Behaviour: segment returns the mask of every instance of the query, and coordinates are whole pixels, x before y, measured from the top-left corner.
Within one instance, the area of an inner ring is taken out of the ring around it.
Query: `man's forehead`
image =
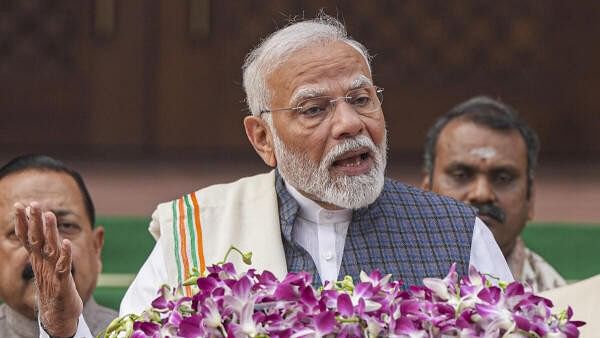
[[[37,171],[27,171],[9,175],[0,180],[0,198],[2,204],[10,204],[10,208],[15,202],[28,203],[35,201],[39,202],[44,210],[49,210],[59,208],[66,209],[83,206],[82,197],[77,185],[73,179],[67,174],[55,172]]]
[[[494,161],[511,161],[518,162],[520,158],[526,159],[526,154],[524,150],[522,154],[511,142],[501,145],[495,144],[492,142],[481,144],[465,142],[463,143],[453,142],[449,142],[438,148],[438,155],[453,158],[458,158],[467,160],[480,161],[480,160],[489,162]]]
[[[334,41],[324,44],[311,44],[296,51],[279,64],[270,74],[267,79],[268,86],[276,96],[284,95],[285,99],[289,99],[302,88],[325,88],[329,89],[338,86],[350,87],[352,83],[361,75],[370,80],[370,72],[368,64],[363,55],[353,47],[343,41]]]
[[[460,121],[452,121],[441,132],[437,144],[437,154],[447,160],[454,158],[491,161],[495,160],[506,162],[527,162],[527,150],[523,139],[517,130],[504,131],[502,130],[496,130],[470,122]]]
[[[472,122],[455,120],[450,122],[442,130],[438,139],[438,146],[447,147],[453,147],[459,150],[467,151],[475,155],[481,155],[483,154],[490,155],[492,151],[498,153],[507,148],[512,147],[515,152],[519,148],[525,149],[525,143],[520,133],[516,130],[498,130]]]

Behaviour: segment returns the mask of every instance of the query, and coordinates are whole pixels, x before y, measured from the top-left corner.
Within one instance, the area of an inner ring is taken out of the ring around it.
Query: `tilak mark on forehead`
[[[491,147],[479,147],[481,148],[476,148],[471,150],[470,153],[471,155],[479,157],[483,159],[490,159],[496,156],[497,154],[497,150]]]

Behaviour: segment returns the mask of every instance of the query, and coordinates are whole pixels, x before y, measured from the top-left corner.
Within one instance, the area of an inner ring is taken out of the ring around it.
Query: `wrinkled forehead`
[[[342,95],[348,90],[372,84],[371,74],[367,63],[363,55],[354,47],[342,41],[335,41],[324,44],[313,44],[298,50],[279,65],[271,74],[267,82],[274,95],[279,96],[285,95],[290,99],[307,96],[323,95],[336,93]]]
[[[297,101],[308,98],[327,95],[331,95],[333,90],[338,89],[343,91],[347,91],[355,89],[373,85],[372,81],[366,76],[362,74],[358,74],[354,79],[351,78],[346,81],[335,83],[331,86],[324,84],[314,84],[310,83],[299,87],[295,89],[291,96],[291,101]]]
[[[4,208],[11,208],[17,202],[29,204],[34,201],[39,202],[43,210],[66,209],[80,212],[85,209],[82,195],[75,181],[67,174],[58,172],[30,170],[8,175],[0,180],[0,205]]]

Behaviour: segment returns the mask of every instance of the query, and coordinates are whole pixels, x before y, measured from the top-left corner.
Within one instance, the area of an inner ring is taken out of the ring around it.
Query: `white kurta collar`
[[[348,209],[332,210],[326,209],[322,207],[314,201],[302,195],[299,191],[289,184],[285,183],[285,187],[290,194],[298,203],[300,208],[299,212],[299,216],[311,222],[318,224],[328,224],[350,222],[352,217],[352,210]]]

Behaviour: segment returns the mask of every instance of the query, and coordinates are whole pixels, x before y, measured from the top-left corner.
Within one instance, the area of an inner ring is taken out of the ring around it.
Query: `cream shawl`
[[[280,279],[287,273],[286,263],[281,236],[274,170],[269,173],[243,178],[233,183],[210,186],[172,201],[160,204],[153,214],[149,230],[157,241],[160,236],[170,285],[177,285],[186,279],[194,266],[200,271],[221,260],[232,244],[244,252],[252,251],[252,266],[245,265],[239,254],[232,254],[229,259],[235,266],[237,271],[243,271],[252,267],[259,271],[268,270],[274,273]]]

